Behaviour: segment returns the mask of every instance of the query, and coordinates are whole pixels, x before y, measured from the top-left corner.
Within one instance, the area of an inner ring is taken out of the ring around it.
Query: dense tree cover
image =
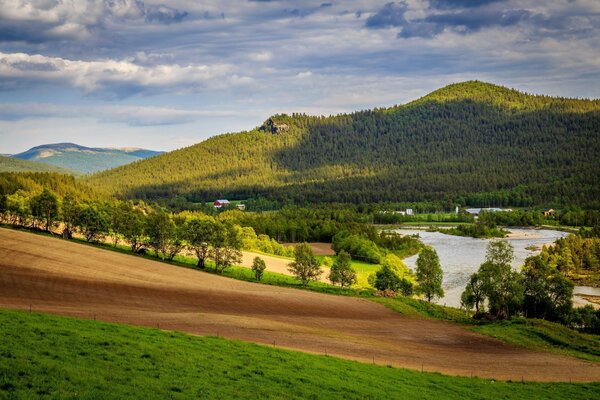
[[[51,172],[63,174],[73,174],[74,172],[66,169],[40,162],[29,161],[11,157],[1,156],[0,154],[0,173],[5,172],[13,173],[16,172]]]
[[[583,230],[585,236],[587,233],[591,237],[583,237],[580,235],[570,235],[564,238],[559,239],[551,246],[542,248],[541,257],[552,267],[566,275],[578,278],[589,276],[589,281],[599,283],[600,267],[600,237],[595,237],[591,236],[596,229],[588,232]]]
[[[417,235],[402,235],[398,233],[389,231],[383,231],[379,233],[373,233],[370,229],[366,228],[362,231],[353,231],[343,230],[334,236],[332,243],[332,249],[337,253],[344,251],[348,253],[354,258],[363,261],[376,264],[380,263],[387,254],[391,253],[401,257],[407,257],[418,253],[422,249],[422,244]]]
[[[24,172],[16,173],[0,172],[0,195],[11,195],[17,193],[28,195],[32,193],[41,193],[45,188],[61,197],[69,195],[78,200],[105,199],[107,198],[87,185],[75,179],[72,175],[44,172]]]
[[[468,225],[466,224],[462,224],[452,228],[429,228],[432,230],[447,234],[459,236],[464,236],[476,238],[499,238],[506,237],[509,231],[498,227],[494,224],[487,223],[480,218],[476,223]]]
[[[301,114],[272,116],[272,120],[290,127],[286,132],[273,133],[267,129],[217,136],[196,145],[94,175],[88,179],[89,183],[127,198],[149,199],[182,197],[193,202],[211,201],[218,197],[243,199],[260,197],[285,203],[351,202],[356,204],[373,202],[444,200],[448,198],[460,204],[488,206],[567,205],[573,204],[599,208],[600,189],[597,182],[600,166],[595,160],[600,151],[600,101],[533,96],[481,82],[467,82],[446,87],[407,105],[328,117],[311,117]]]

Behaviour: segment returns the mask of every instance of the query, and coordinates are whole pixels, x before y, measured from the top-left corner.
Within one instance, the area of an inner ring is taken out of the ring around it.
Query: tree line
[[[512,269],[514,254],[512,245],[504,240],[489,242],[485,260],[477,272],[471,275],[464,291],[461,296],[461,305],[468,310],[475,310],[475,318],[504,319],[519,315],[529,318],[538,318],[561,323],[587,332],[600,333],[600,310],[595,310],[590,306],[574,309],[572,301],[574,285],[563,272],[550,262],[547,256],[543,254],[527,258],[520,271]]]
[[[600,190],[597,183],[600,167],[595,160],[600,152],[600,141],[597,131],[600,121],[600,101],[532,96],[492,85],[469,82],[439,91],[407,105],[327,117],[312,117],[301,114],[272,116],[271,121],[289,126],[287,132],[275,133],[259,129],[214,137],[196,145],[94,175],[85,179],[90,185],[124,198],[148,200],[182,198],[195,203],[210,201],[216,198],[252,199],[260,197],[283,204],[306,204],[338,202],[355,204],[394,201],[444,201],[449,198],[456,204],[479,206],[579,206],[599,209]]]

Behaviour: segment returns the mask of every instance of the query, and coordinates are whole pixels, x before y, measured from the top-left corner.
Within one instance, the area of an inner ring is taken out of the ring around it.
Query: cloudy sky
[[[254,128],[274,113],[306,112],[312,114],[329,114],[404,103],[449,83],[477,78],[529,92],[572,97],[600,98],[600,0],[452,0],[358,1],[232,0],[209,1],[173,0],[0,0],[0,153],[16,153],[38,144],[70,141],[89,146],[118,147],[143,147],[165,151],[193,144],[215,134]]]

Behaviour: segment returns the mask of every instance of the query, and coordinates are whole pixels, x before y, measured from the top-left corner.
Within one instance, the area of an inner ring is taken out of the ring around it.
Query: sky
[[[327,115],[406,103],[447,84],[474,79],[495,83],[532,93],[581,98],[600,98],[600,0],[465,0],[345,1],[247,0],[194,1],[188,0],[0,0],[0,153],[18,153],[36,145],[69,141],[91,147],[139,147],[157,150],[171,150],[191,145],[217,134],[253,129],[274,114],[300,112],[316,115]]]

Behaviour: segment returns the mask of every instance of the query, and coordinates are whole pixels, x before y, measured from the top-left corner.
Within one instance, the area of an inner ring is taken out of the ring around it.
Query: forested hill
[[[219,197],[242,199],[259,196],[298,203],[315,202],[355,202],[445,200],[476,205],[576,205],[600,207],[600,101],[535,96],[485,83],[471,81],[445,87],[405,105],[329,117],[312,117],[298,114],[272,116],[263,126],[248,132],[216,136],[196,145],[93,175],[88,182],[128,198],[169,198],[180,196],[192,201],[209,201]]]

